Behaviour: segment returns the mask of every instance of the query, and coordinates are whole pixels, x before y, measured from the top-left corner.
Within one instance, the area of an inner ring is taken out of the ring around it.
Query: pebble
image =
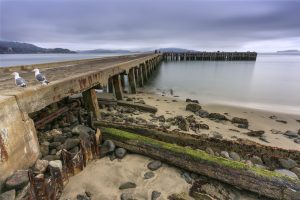
[[[144,175],[144,179],[149,179],[154,177],[155,176],[154,172],[150,171],[148,173],[147,171]]]
[[[46,170],[49,164],[49,161],[45,160],[37,160],[34,166],[34,170],[37,171],[39,172],[37,173],[44,173]]]
[[[5,185],[7,190],[15,189],[17,190],[21,189],[26,186],[29,181],[28,175],[28,171],[26,170],[18,170],[11,176],[6,180]]]
[[[79,145],[80,141],[79,139],[68,138],[63,145],[63,147],[67,150],[69,150],[73,148],[78,145]]]
[[[221,151],[220,155],[225,158],[229,159],[230,157],[228,152],[226,151]]]
[[[300,178],[300,167],[295,167],[290,170],[293,172]]]
[[[241,159],[239,155],[240,154],[238,154],[235,152],[230,152],[229,154],[230,158],[231,158],[236,161],[240,161]]]
[[[262,130],[258,131],[251,131],[245,134],[249,135],[247,136],[255,137],[259,137],[263,135],[264,133],[264,131]]]
[[[279,162],[282,167],[286,169],[290,169],[296,167],[297,165],[297,163],[293,160],[289,158],[287,159],[278,159]]]
[[[115,149],[116,148],[114,143],[112,142],[114,141],[109,140],[105,140],[103,144],[101,145],[106,148],[108,152],[113,152]]]
[[[209,147],[207,147],[205,151],[209,154],[212,155],[214,155],[214,151]]]
[[[194,112],[194,113],[200,110],[201,110],[202,107],[198,104],[196,103],[190,103],[186,105],[186,110],[189,111]]]
[[[122,148],[117,148],[115,151],[115,156],[120,159],[121,159],[125,157],[127,152],[126,149]]]
[[[214,138],[218,139],[222,139],[223,137],[221,133],[220,135],[220,133],[216,131],[212,131],[211,134],[212,134]]]
[[[263,162],[261,158],[257,156],[254,155],[251,159],[250,159],[253,164],[256,164],[263,165]]]
[[[292,178],[299,179],[297,175],[293,172],[289,170],[285,169],[278,169],[274,170],[274,171],[281,174]]]
[[[133,195],[134,194],[128,193],[122,193],[120,197],[121,200],[136,200]]]
[[[15,200],[16,195],[16,191],[14,190],[9,190],[9,191],[2,193],[0,193],[0,200]]]
[[[128,182],[121,184],[119,187],[120,190],[132,188],[136,188],[136,184],[132,182]]]
[[[161,196],[161,192],[156,191],[152,191],[151,198],[151,200],[156,200]]]
[[[49,166],[53,167],[58,168],[62,171],[62,161],[60,160],[54,160],[49,162]]]
[[[152,170],[153,171],[157,170],[158,169],[162,166],[162,163],[159,161],[153,161],[151,162],[147,165],[148,169]]]
[[[297,138],[299,136],[298,133],[297,133],[293,131],[287,131],[283,134],[286,136],[290,138]]]

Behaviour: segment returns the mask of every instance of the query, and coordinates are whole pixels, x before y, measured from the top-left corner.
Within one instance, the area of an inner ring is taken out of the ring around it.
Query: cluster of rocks
[[[273,170],[284,175],[297,179],[300,178],[300,166],[297,162],[292,159],[288,158],[283,158],[276,160],[269,158],[271,157],[265,156],[261,157],[254,155],[250,157],[246,158],[242,158],[238,153],[231,151],[232,152],[222,151],[214,151],[212,148],[208,147],[204,150],[209,154],[215,156],[220,156],[230,160],[232,160],[245,163],[246,164],[251,167],[253,166],[269,170]]]

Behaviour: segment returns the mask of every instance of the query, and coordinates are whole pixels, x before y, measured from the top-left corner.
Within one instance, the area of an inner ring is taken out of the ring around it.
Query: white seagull
[[[49,81],[48,82],[46,78],[41,72],[40,74],[39,69],[34,69],[33,72],[35,72],[35,77],[37,81],[38,81],[43,85],[48,85]]]
[[[25,80],[21,77],[20,77],[18,72],[14,72],[10,75],[14,75],[15,80],[15,84],[19,87],[23,87],[23,88],[27,86],[27,84]]]

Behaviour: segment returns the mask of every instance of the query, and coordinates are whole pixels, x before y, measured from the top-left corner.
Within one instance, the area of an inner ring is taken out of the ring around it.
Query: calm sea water
[[[158,93],[164,92],[168,93],[171,88],[174,92],[174,95],[178,95],[183,99],[187,98],[198,99],[201,103],[234,105],[280,112],[292,113],[300,115],[300,55],[259,54],[256,62],[240,61],[198,61],[164,62],[148,84],[147,88]]]
[[[98,58],[110,56],[126,55],[128,54],[121,54],[117,53],[111,54],[94,54],[82,53],[79,53],[75,54],[0,54],[0,67],[4,67],[20,65],[36,64],[52,62],[64,61],[73,60],[87,59],[94,58]]]

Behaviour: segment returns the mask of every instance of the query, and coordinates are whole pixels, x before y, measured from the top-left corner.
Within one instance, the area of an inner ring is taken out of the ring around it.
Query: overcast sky
[[[163,47],[177,47],[208,51],[219,50],[254,50],[260,52],[265,52],[290,49],[300,49],[300,0],[188,0],[67,0],[0,0],[0,13],[1,21],[0,40],[28,42],[44,47],[63,47],[75,50],[102,48],[119,49],[151,49]]]

